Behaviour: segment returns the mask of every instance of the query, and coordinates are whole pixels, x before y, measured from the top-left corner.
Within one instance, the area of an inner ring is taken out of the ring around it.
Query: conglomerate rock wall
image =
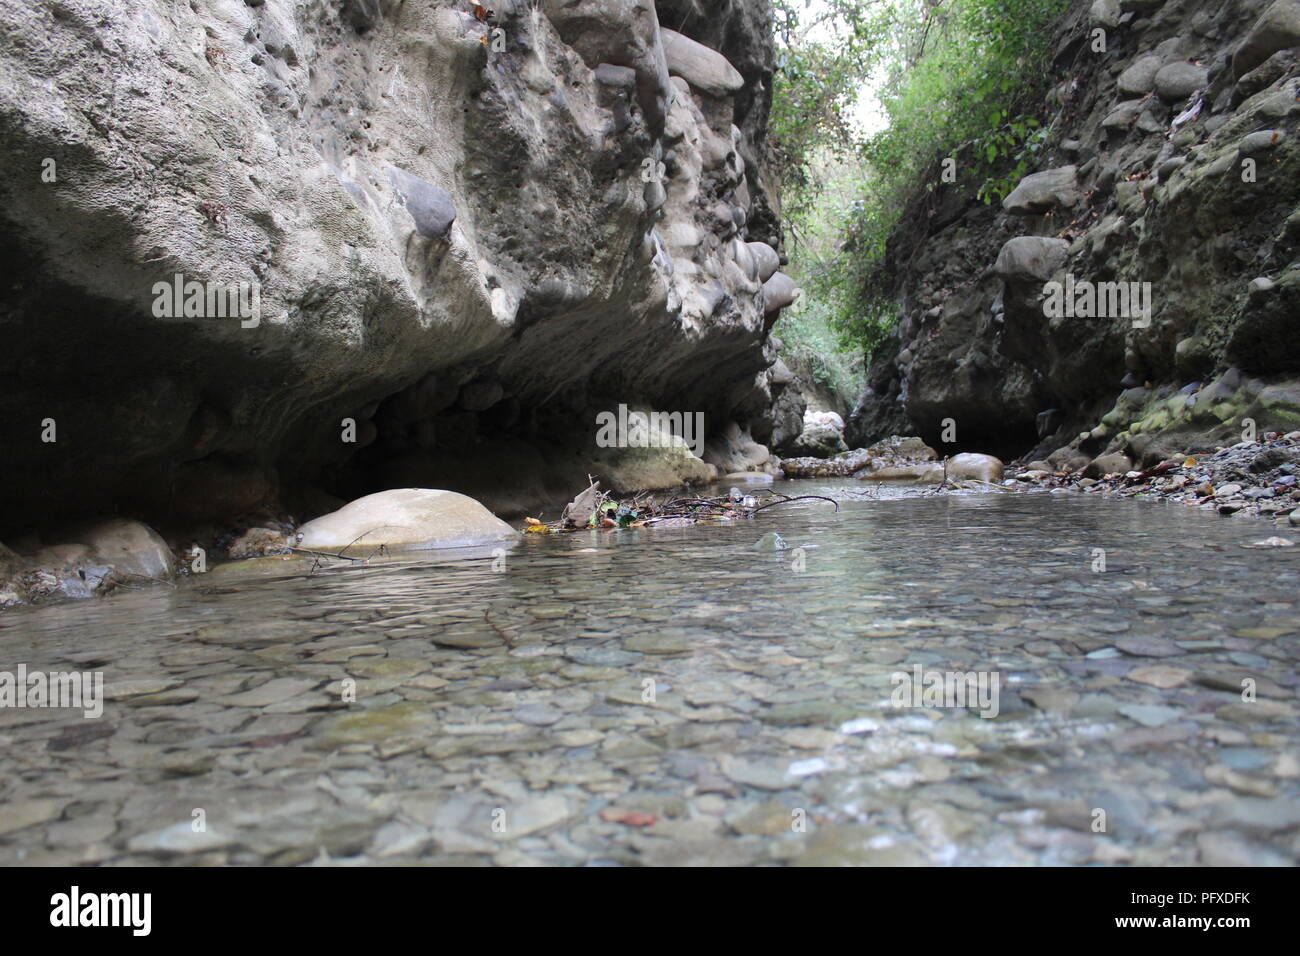
[[[129,514],[166,527],[289,508],[305,518],[353,495],[401,484],[462,489],[505,511],[573,492],[573,478],[595,470],[615,485],[663,485],[765,462],[773,356],[767,331],[796,291],[779,269],[779,204],[762,170],[773,58],[768,0],[735,0],[701,11],[692,2],[636,0],[237,0],[0,0],[0,323],[6,346],[0,354],[0,533],[103,512]],[[704,414],[711,458],[596,447],[595,414],[620,406]]]
[[[918,433],[942,449],[968,448],[1048,459],[1055,468],[1079,467],[1103,453],[1149,463],[1190,447],[1232,444],[1254,433],[1300,429],[1300,203],[1300,0],[1099,0],[1072,5],[1055,35],[1046,137],[1037,167],[1000,205],[985,206],[973,198],[979,184],[957,162],[955,182],[945,182],[937,162],[932,190],[921,191],[892,242],[888,266],[901,304],[894,338],[872,360],[868,387],[848,425],[852,445],[862,445],[891,433]]]

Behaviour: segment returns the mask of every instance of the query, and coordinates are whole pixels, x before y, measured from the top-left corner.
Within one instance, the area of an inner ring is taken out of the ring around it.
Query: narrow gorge
[[[1290,867],[1300,855],[1300,24],[1297,0],[0,0],[0,864],[68,875],[45,920],[66,927],[84,867],[125,872],[206,912],[183,867],[367,867],[330,893],[364,907],[377,866],[914,866],[1081,867],[1096,919],[1167,912],[1112,874],[1129,867]],[[1016,874],[973,888],[971,900],[1064,919],[1057,883]],[[334,901],[294,877],[261,894],[259,868],[217,874],[248,913]],[[881,899],[904,914],[933,895],[901,879]],[[1213,926],[1249,926],[1254,911],[1235,892]]]
[[[704,412],[710,433],[705,460],[726,472],[764,465],[773,353],[766,334],[795,289],[779,268],[779,204],[764,166],[773,51],[765,4],[730,4],[706,14],[689,3],[515,2],[494,5],[394,2],[230,3],[6,3],[3,116],[5,321],[13,342],[3,361],[4,518],[10,535],[117,510],[175,530],[286,512],[304,518],[366,491],[406,484],[467,491],[511,516],[561,494],[592,470],[620,490],[670,486],[716,474],[695,456],[604,453],[593,444],[595,412],[619,406]],[[217,316],[204,307],[210,288],[256,287],[258,316]]]

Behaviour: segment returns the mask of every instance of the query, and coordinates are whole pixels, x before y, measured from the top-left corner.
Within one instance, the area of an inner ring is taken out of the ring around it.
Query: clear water
[[[314,568],[306,561],[263,560],[258,571],[221,570],[179,585],[0,615],[0,671],[102,670],[110,698],[97,720],[69,710],[0,708],[0,863],[253,863],[830,864],[1293,863],[1300,854],[1300,766],[1296,766],[1300,548],[1243,548],[1278,532],[1264,521],[1227,519],[1175,505],[1045,494],[920,495],[903,490],[869,501],[854,481],[799,481],[776,486],[790,493],[830,493],[841,503],[799,502],[721,525],[526,537],[504,557],[397,559]],[[960,671],[999,685],[996,716],[940,699],[899,707],[900,676]],[[760,551],[755,542],[775,530],[790,548]]]

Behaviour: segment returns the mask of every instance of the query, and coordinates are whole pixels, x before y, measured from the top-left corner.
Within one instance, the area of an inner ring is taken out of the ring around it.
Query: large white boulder
[[[946,461],[946,473],[949,480],[966,479],[993,483],[1002,480],[1004,466],[1002,461],[994,456],[976,453],[958,453]]]
[[[353,501],[336,511],[307,522],[298,531],[298,547],[316,550],[338,551],[349,546],[372,549],[381,545],[396,550],[420,550],[475,547],[515,539],[517,532],[474,499],[462,494],[445,490],[406,488],[378,492]]]

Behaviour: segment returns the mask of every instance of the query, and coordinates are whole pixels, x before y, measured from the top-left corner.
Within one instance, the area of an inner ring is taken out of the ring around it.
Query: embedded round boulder
[[[1023,178],[1019,184],[1002,202],[1003,209],[1014,215],[1039,215],[1059,206],[1070,207],[1078,201],[1077,167],[1069,165],[1032,174]]]
[[[675,31],[662,27],[659,32],[669,73],[684,78],[693,88],[716,97],[725,97],[738,91],[744,86],[744,79],[724,55]]]
[[[1153,55],[1147,55],[1139,59],[1121,73],[1117,81],[1117,88],[1121,94],[1132,95],[1143,95],[1154,90],[1156,77],[1162,65],[1161,57]]]
[[[942,464],[935,462],[924,462],[912,464],[884,467],[857,475],[860,480],[885,482],[889,481],[937,484],[944,480],[944,470]]]
[[[1003,478],[1003,461],[993,456],[976,453],[958,453],[946,461],[946,475],[949,480],[966,479],[987,482],[997,482]]]
[[[82,527],[73,535],[77,544],[84,546],[83,561],[95,565],[109,565],[120,574],[161,580],[172,577],[176,569],[174,556],[161,536],[146,524],[132,520],[115,518]]]
[[[1154,76],[1154,86],[1158,95],[1167,102],[1177,102],[1185,99],[1198,90],[1204,88],[1208,81],[1206,69],[1189,62],[1175,62],[1163,66]]]
[[[307,522],[298,531],[298,546],[306,549],[337,550],[350,546],[384,547],[401,550],[422,550],[476,547],[517,538],[517,532],[471,497],[446,490],[406,488],[378,492],[353,501],[336,511]]]
[[[1032,236],[1010,238],[1002,247],[994,265],[994,274],[1010,282],[1043,282],[1050,278],[1068,259],[1069,242],[1061,239]]]
[[[799,291],[793,279],[783,273],[778,271],[768,278],[762,287],[765,313],[770,314],[791,305],[798,298]]]
[[[1292,0],[1275,0],[1258,19],[1231,58],[1234,77],[1240,77],[1264,62],[1274,53],[1300,44],[1300,6]]]
[[[769,279],[778,271],[780,264],[780,258],[777,252],[769,245],[762,242],[754,241],[745,244],[752,255],[758,272],[759,281],[765,282]]]

